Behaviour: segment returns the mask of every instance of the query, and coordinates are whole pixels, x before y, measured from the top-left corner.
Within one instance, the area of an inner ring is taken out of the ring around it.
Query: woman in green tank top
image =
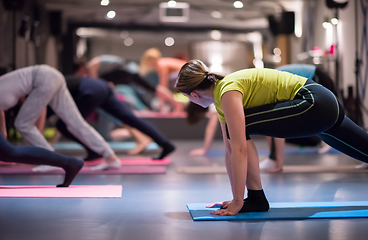
[[[255,212],[268,211],[269,205],[263,190],[260,177],[258,153],[254,144],[249,135],[262,135],[283,138],[293,138],[317,135],[329,145],[350,156],[364,162],[368,162],[368,133],[345,116],[343,108],[333,93],[326,88],[309,79],[288,73],[270,69],[246,69],[227,75],[210,72],[207,66],[199,60],[191,60],[183,66],[179,73],[179,77],[174,91],[181,92],[193,102],[205,108],[214,103],[219,116],[225,147],[225,162],[231,185],[233,196],[232,200],[214,204],[209,207],[219,204],[222,208],[210,214],[219,215],[235,215],[239,212]],[[246,186],[248,190],[247,198],[243,200]]]

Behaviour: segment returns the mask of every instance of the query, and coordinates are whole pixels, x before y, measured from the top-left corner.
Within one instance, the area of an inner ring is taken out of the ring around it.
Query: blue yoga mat
[[[188,204],[187,207],[192,217],[193,221],[258,221],[281,220],[293,220],[316,219],[332,219],[355,218],[368,218],[368,201],[350,201],[348,202],[301,202],[279,203],[270,203],[270,209],[268,212],[250,213],[240,213],[234,216],[225,216],[211,215],[210,212],[218,210],[220,208],[206,208],[207,203],[196,203]]]
[[[57,150],[83,150],[82,146],[80,144],[73,142],[59,142],[61,143],[57,143],[53,144],[54,149]],[[109,144],[113,150],[129,150],[135,148],[136,144],[133,142],[109,142]],[[155,143],[150,143],[147,148],[149,150],[154,150],[158,149],[158,145]]]
[[[288,155],[307,154],[319,154],[317,150],[317,148],[286,148],[284,151],[284,153]],[[216,157],[225,156],[225,151],[223,150],[212,150],[207,153],[207,156],[212,157]],[[269,150],[258,150],[258,154],[261,155],[269,155]],[[337,154],[341,153],[337,150],[335,149],[331,149],[326,153],[331,154]]]

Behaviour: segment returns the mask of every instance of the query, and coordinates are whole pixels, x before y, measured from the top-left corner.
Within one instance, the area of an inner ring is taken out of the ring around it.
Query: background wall
[[[46,63],[58,68],[58,62],[59,54],[56,40],[50,42],[49,39],[51,36],[49,23],[50,21],[49,12],[45,10],[42,6],[38,5],[35,0],[24,1],[22,9],[15,11],[5,9],[3,3],[0,4],[0,67],[4,67],[10,70],[14,68],[19,68],[31,65]],[[20,35],[22,22],[25,27],[24,36]],[[15,51],[15,55],[14,57],[13,51]],[[15,42],[14,39],[14,33],[15,35]]]
[[[88,40],[89,51],[88,57],[92,58],[96,56],[104,54],[108,54],[120,56],[128,60],[135,61],[139,62],[141,57],[145,50],[154,47],[158,48],[161,52],[164,57],[175,57],[180,54],[189,55],[189,44],[184,42],[175,42],[174,46],[170,47],[165,46],[163,41],[150,41],[150,39],[135,39],[134,43],[129,47],[124,45],[123,41],[112,40],[99,38],[92,38]]]

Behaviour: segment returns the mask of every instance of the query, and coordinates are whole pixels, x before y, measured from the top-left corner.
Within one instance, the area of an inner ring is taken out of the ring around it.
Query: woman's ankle
[[[114,154],[111,155],[107,157],[105,157],[105,162],[107,163],[111,163],[119,161],[119,158]]]

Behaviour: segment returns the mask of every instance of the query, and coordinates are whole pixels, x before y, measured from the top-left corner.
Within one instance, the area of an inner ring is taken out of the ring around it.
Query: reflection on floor
[[[186,208],[186,204],[227,200],[231,200],[231,191],[226,173],[210,174],[184,174],[177,171],[179,167],[201,166],[224,167],[223,156],[203,157],[189,157],[188,152],[192,149],[202,145],[202,141],[176,141],[178,149],[171,157],[171,163],[167,168],[167,173],[158,175],[79,175],[73,183],[77,185],[123,185],[123,198],[0,198],[0,240],[25,239],[29,240],[88,239],[148,239],[152,240],[173,239],[177,240],[200,239],[273,239],[307,239],[367,239],[368,227],[368,219],[330,220],[274,221],[242,222],[193,222]],[[262,174],[263,187],[270,202],[297,202],[364,201],[368,200],[368,177],[366,172],[320,172],[277,174]],[[285,154],[285,165],[338,166],[352,166],[360,162],[340,154]],[[13,175],[0,175],[0,185],[51,185],[61,182],[62,176],[55,175],[35,176]],[[266,158],[267,144],[263,138],[255,138],[256,144],[262,154],[259,159]],[[222,142],[218,141],[213,144],[213,149],[217,151],[223,150]]]

